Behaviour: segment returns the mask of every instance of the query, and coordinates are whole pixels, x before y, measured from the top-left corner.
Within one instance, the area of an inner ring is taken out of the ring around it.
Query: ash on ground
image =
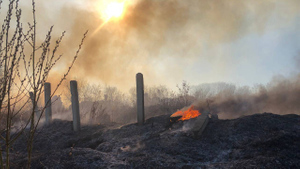
[[[172,125],[169,124],[169,116],[159,116],[148,119],[143,127],[133,124],[122,126],[113,125],[109,126],[83,126],[81,132],[72,132],[72,122],[58,120],[54,120],[52,125],[43,127],[38,131],[37,136],[34,141],[34,151],[32,163],[32,168],[146,168],[300,168],[300,115],[277,115],[269,113],[263,113],[239,118],[231,120],[223,120],[211,119],[201,136],[190,132],[189,122],[179,122]],[[26,165],[26,141],[21,138],[13,147],[11,154],[12,160],[12,168],[21,168]]]

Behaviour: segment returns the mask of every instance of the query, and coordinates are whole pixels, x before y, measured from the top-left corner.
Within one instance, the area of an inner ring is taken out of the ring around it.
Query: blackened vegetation
[[[190,132],[189,121],[179,122],[169,125],[169,115],[159,116],[151,118],[146,121],[144,126],[139,126],[132,124],[120,127],[116,125],[106,126],[83,126],[81,131],[77,132],[72,132],[72,123],[66,121],[54,120],[52,125],[40,129],[34,142],[34,146],[32,168],[195,168],[199,167],[208,168],[289,168],[300,168],[300,115],[277,115],[269,113],[263,113],[239,118],[232,120],[223,120],[211,119],[203,134],[199,137]],[[26,162],[26,143],[19,140],[12,149],[12,168],[21,168]]]
[[[178,120],[183,116],[178,116],[174,117],[170,117],[170,125],[174,124],[174,123],[178,122]]]

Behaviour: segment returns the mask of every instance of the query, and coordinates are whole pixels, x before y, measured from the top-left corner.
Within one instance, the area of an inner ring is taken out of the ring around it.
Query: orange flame
[[[202,114],[198,112],[200,111],[194,109],[194,108],[193,104],[188,110],[184,111],[180,111],[180,110],[171,115],[171,117],[174,117],[183,116],[179,119],[177,120],[179,121],[181,120],[182,121],[198,117],[198,116]]]

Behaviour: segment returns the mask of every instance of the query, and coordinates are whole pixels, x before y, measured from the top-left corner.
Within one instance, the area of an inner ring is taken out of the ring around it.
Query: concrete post
[[[78,94],[77,85],[77,81],[73,80],[71,82],[70,80],[71,96],[72,94],[71,98],[72,104],[73,122],[73,130],[75,131],[79,131],[80,129],[80,118],[79,105]]]
[[[51,123],[52,121],[52,109],[51,96],[50,98],[51,94],[51,85],[50,83],[46,83],[44,84],[44,88],[45,104],[45,108],[46,106],[45,113],[45,121],[47,125]]]
[[[144,108],[144,90],[143,75],[141,73],[137,73],[139,74],[136,74],[136,85],[137,101],[137,117],[138,125],[143,125],[144,121],[145,121]]]
[[[36,118],[37,119],[40,117],[40,113],[38,109],[37,102],[36,103],[35,110],[34,110]],[[29,92],[30,98],[32,102],[33,108],[34,106],[34,96],[33,92]],[[39,120],[35,120],[37,121]]]

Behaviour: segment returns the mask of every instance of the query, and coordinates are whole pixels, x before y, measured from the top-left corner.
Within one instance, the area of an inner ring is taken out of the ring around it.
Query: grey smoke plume
[[[64,40],[61,52],[68,56],[72,56],[70,52],[76,47],[86,29],[88,29],[92,32],[86,41],[80,57],[71,73],[71,77],[85,77],[90,79],[99,80],[105,83],[115,85],[122,89],[127,89],[131,86],[134,86],[134,77],[137,72],[143,72],[148,80],[149,85],[161,83],[169,85],[173,83],[172,79],[166,79],[171,75],[173,79],[184,79],[183,69],[175,58],[186,58],[187,62],[192,62],[197,57],[202,57],[201,53],[204,49],[208,49],[212,46],[233,41],[242,37],[250,33],[263,33],[267,22],[275,11],[278,22],[271,26],[275,28],[284,25],[288,25],[290,21],[295,17],[299,10],[300,2],[297,0],[275,1],[271,0],[251,0],[246,1],[236,0],[229,1],[225,0],[191,0],[187,1],[175,0],[136,0],[130,2],[125,11],[122,19],[115,21],[110,21],[103,26],[99,31],[95,32],[104,21],[101,17],[99,11],[76,6],[65,3],[61,5],[61,10],[56,9],[54,16],[47,16],[41,9],[47,10],[47,2],[40,2],[41,6],[39,11],[43,17],[40,22],[52,21],[59,28],[66,28],[69,36]],[[87,0],[82,3],[92,8],[98,2],[94,0]],[[65,58],[64,64],[59,65],[59,72],[67,68],[67,64],[70,58]],[[232,58],[229,56],[221,59],[228,63]],[[208,60],[215,60],[213,52]],[[55,81],[56,75],[52,75],[50,80]]]
[[[300,98],[300,75],[297,75],[290,78],[286,78],[281,76],[274,77],[272,81],[266,86],[261,85],[256,87],[256,91],[243,90],[238,90],[235,88],[230,88],[233,90],[225,90],[221,91],[212,97],[203,98],[195,102],[194,105],[201,111],[207,110],[214,114],[218,114],[223,118],[236,118],[241,116],[259,113],[268,112],[279,114],[300,114],[300,106],[299,102]]]

